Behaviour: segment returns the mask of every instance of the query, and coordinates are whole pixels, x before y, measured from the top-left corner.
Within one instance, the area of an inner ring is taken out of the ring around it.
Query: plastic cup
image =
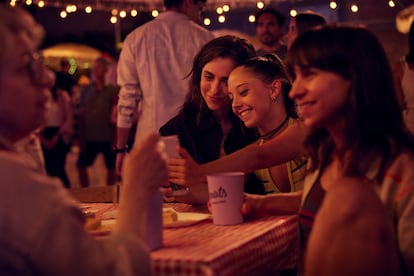
[[[209,194],[210,205],[213,218],[213,223],[217,225],[233,225],[243,223],[243,217],[241,213],[241,209],[244,195],[244,172],[228,172],[226,173],[220,173],[207,175],[208,188]]]

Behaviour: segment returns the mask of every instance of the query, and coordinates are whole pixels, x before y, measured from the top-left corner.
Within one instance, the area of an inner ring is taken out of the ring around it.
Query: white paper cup
[[[207,175],[209,197],[213,219],[213,223],[217,225],[233,225],[243,223],[243,217],[241,213],[241,209],[244,195],[244,172],[228,172],[226,173],[220,173]]]

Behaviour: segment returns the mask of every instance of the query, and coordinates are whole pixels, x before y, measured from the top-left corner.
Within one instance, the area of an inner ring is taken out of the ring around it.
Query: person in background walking
[[[85,187],[90,186],[87,168],[91,166],[99,153],[103,154],[107,171],[107,185],[112,185],[116,183],[115,162],[116,155],[112,150],[115,138],[115,126],[112,121],[112,110],[116,104],[119,87],[105,84],[105,77],[108,67],[107,60],[101,57],[95,60],[92,71],[92,82],[82,90],[80,97],[79,108],[79,139],[80,153],[77,161],[77,165],[79,176],[80,186]]]
[[[65,170],[66,158],[67,154],[70,149],[71,141],[73,133],[73,111],[71,99],[67,91],[63,90],[58,79],[51,90],[51,96],[49,100],[49,106],[47,120],[41,131],[40,136],[45,163],[46,172],[51,176],[56,176],[61,179],[65,187],[70,188],[70,183]]]

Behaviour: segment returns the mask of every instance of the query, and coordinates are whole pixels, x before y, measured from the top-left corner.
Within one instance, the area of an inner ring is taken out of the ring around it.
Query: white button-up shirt
[[[118,64],[118,83],[121,87],[119,95],[118,108],[117,127],[131,128],[133,115],[139,105],[139,119],[135,141],[138,142],[152,132],[158,132],[159,128],[176,114],[183,103],[188,89],[188,81],[186,77],[191,70],[194,57],[205,43],[214,38],[213,34],[190,20],[186,15],[172,11],[166,11],[153,20],[139,27],[129,34],[125,40]]]

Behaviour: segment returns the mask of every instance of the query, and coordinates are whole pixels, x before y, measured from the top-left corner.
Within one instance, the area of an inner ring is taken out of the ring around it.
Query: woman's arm
[[[168,159],[169,181],[176,184],[187,186],[191,186],[199,183],[206,182],[206,175],[212,173],[231,171],[253,172],[257,169],[271,167],[288,161],[305,154],[305,149],[303,144],[307,131],[304,125],[299,121],[288,128],[276,137],[262,145],[252,144],[240,150],[225,156],[215,161],[200,165],[196,163],[186,151],[186,150],[180,147],[180,152],[182,159]]]
[[[306,134],[306,130],[301,122],[298,122],[288,128],[280,134],[266,143],[262,145],[253,144],[213,162],[207,163],[201,166],[201,169],[204,174],[228,171],[235,171],[252,172],[258,169],[270,167],[283,163],[305,154],[305,149],[303,144]]]
[[[277,193],[266,195],[259,195],[245,194],[245,199],[242,207],[242,211],[243,215],[259,216],[266,215],[295,215],[298,213],[301,202],[302,195],[302,191],[297,192],[285,193]]]

